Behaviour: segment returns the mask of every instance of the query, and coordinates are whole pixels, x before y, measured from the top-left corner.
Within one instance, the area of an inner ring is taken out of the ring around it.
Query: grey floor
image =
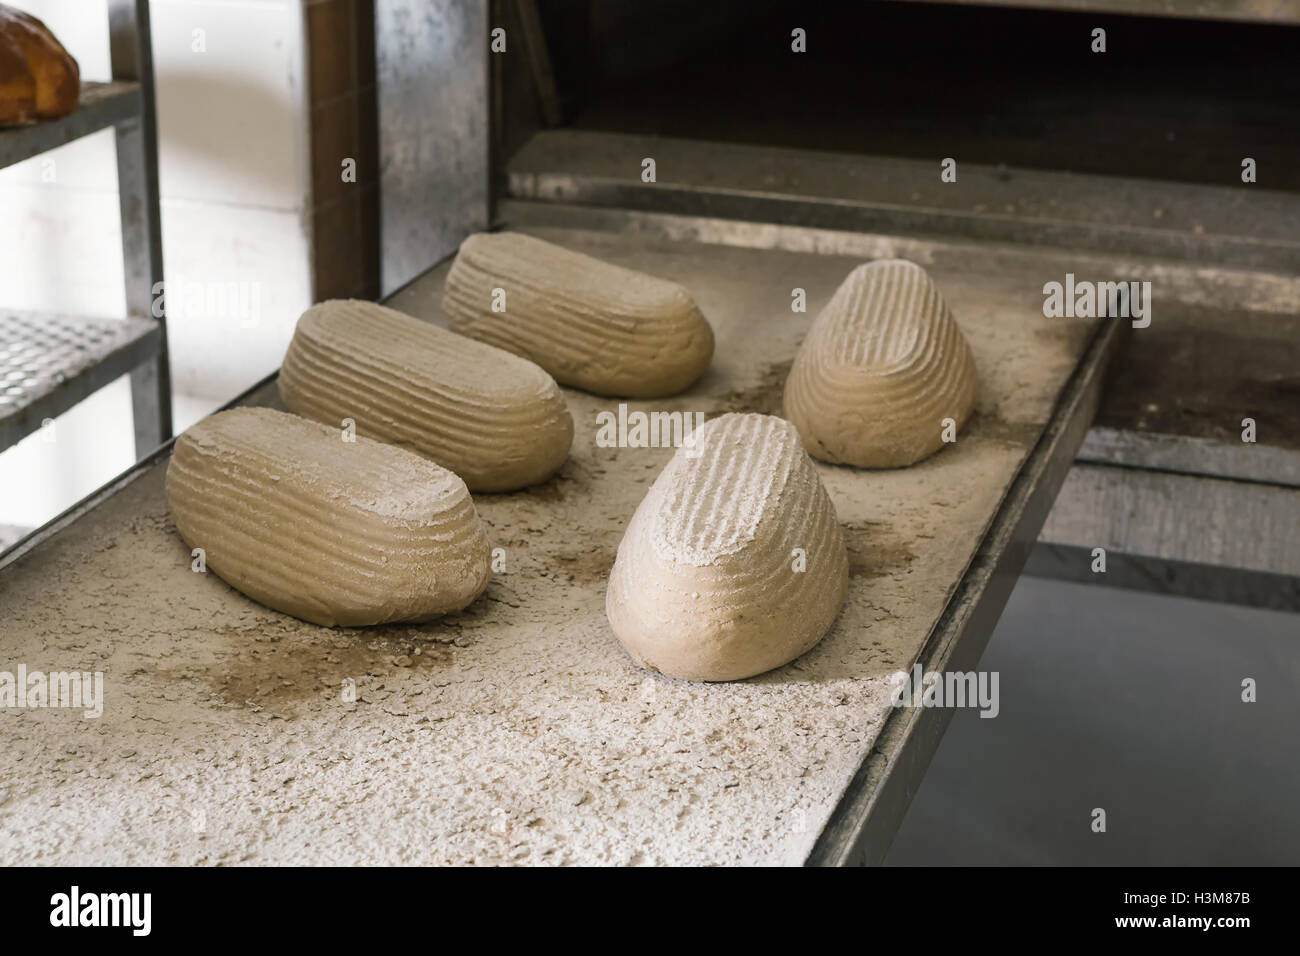
[[[1300,865],[1300,615],[1026,577],[1017,586],[979,667],[1000,673],[1001,712],[993,719],[980,719],[974,710],[957,711],[886,861],[886,865],[1199,865]],[[1242,702],[1242,680],[1256,680],[1257,703]],[[1106,833],[1092,832],[1093,809],[1106,811]]]

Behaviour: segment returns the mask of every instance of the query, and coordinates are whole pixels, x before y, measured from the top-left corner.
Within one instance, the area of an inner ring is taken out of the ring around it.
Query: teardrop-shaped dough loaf
[[[680,447],[636,510],[618,550],[607,592],[607,618],[627,652],[645,666],[674,677],[708,681],[735,680],[762,673],[796,658],[821,640],[839,612],[847,590],[847,552],[834,507],[793,426],[778,417],[753,414],[728,414],[707,423],[694,434],[694,447]]]
[[[203,548],[206,567],[242,593],[270,607],[316,624],[349,626],[428,619],[463,608],[484,591],[490,577],[486,532],[463,481],[451,472],[408,451],[361,437],[345,442],[341,430],[268,408],[237,408],[196,423],[177,440],[166,478],[167,500],[179,534],[191,548]]]
[[[686,290],[674,283],[608,263],[519,233],[475,234],[464,241],[446,280],[443,307],[454,330],[528,358],[549,372],[560,383],[600,395],[651,398],[673,395],[689,387],[708,369],[714,349],[713,331]],[[494,302],[505,310],[493,311]]]
[[[336,427],[351,417],[362,435],[411,449],[456,472],[474,492],[510,491],[546,480],[565,462],[572,442],[573,424],[562,393],[553,378],[532,362],[374,303],[340,299],[312,306],[299,320],[278,380],[283,401],[296,413]]]
[[[823,461],[875,468],[908,466],[940,449],[943,443],[943,420],[950,417],[959,429],[973,410],[978,380],[971,350],[934,283],[920,266],[906,260],[879,260],[854,268],[816,319],[797,353],[784,389],[784,415],[796,426],[809,453]]]

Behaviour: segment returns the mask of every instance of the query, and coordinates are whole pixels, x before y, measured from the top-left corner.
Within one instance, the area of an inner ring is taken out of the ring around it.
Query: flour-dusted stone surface
[[[840,610],[848,582],[847,554],[835,510],[792,425],[783,419],[761,414],[730,414],[714,419],[693,435],[690,445],[678,450],[638,508],[619,547],[607,594],[607,613],[613,630],[633,658],[652,670],[686,680],[725,681],[754,676],[791,661],[820,641]]]
[[[364,438],[344,442],[342,431],[269,408],[236,408],[200,421],[177,440],[165,482],[169,507],[178,532],[191,548],[202,549],[205,566],[240,592],[269,607],[317,624],[352,626],[397,621],[423,621],[463,608],[481,594],[488,582],[489,554],[484,529],[464,483],[454,474],[411,453]]]
[[[537,365],[510,353],[370,302],[336,299],[310,307],[299,320],[284,361],[278,385],[285,404],[296,413],[338,427],[351,418],[359,434],[412,450],[457,473],[472,492],[510,491],[549,479],[569,455],[574,424],[556,382]]]
[[[518,233],[471,235],[462,245],[446,280],[444,308],[454,330],[533,360],[561,383],[600,395],[646,398],[672,396],[691,386],[708,368],[714,351],[714,332],[687,290],[679,284],[593,258],[589,255]]]
[[[264,608],[209,574],[197,574],[166,512],[162,462],[0,576],[0,669],[103,670],[106,701],[99,721],[69,711],[0,709],[0,858],[10,863],[303,864],[800,864],[891,713],[891,675],[915,662],[1096,326],[1042,317],[1043,276],[1063,276],[1073,262],[1034,251],[880,238],[877,256],[903,255],[924,265],[942,289],[975,354],[982,381],[975,412],[954,446],[908,469],[873,472],[815,464],[840,519],[848,551],[849,587],[841,614],[818,645],[789,664],[749,680],[717,684],[674,680],[637,667],[611,631],[604,611],[607,578],[629,519],[675,450],[597,446],[597,414],[620,403],[566,391],[576,428],[572,455],[552,480],[519,492],[476,499],[491,544],[505,555],[483,597],[464,611],[432,622],[348,631],[319,627]],[[717,331],[719,349],[711,370],[688,393],[669,401],[629,402],[630,411],[779,412],[784,380],[808,323],[862,258],[728,247],[548,228],[542,239],[689,286]],[[440,322],[444,268],[412,284],[391,304],[407,314]],[[793,287],[808,289],[808,316],[789,311]]]
[[[875,468],[907,466],[938,451],[944,444],[945,422],[955,435],[973,412],[977,387],[976,369],[971,350],[938,288],[922,267],[910,261],[895,259],[869,262],[854,268],[816,319],[795,358],[784,392],[784,415],[796,425],[810,454],[828,462]]]

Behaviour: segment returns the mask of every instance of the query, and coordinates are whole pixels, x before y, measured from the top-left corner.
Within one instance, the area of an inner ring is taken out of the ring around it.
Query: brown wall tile
[[[321,0],[306,7],[306,25],[309,61],[310,101],[315,104],[334,98],[355,88],[357,81],[355,68],[357,60],[353,0]]]
[[[377,184],[379,180],[379,134],[377,86],[372,85],[358,90],[356,96],[358,142],[358,182],[364,184]]]
[[[365,285],[364,266],[364,246],[359,242],[361,195],[358,191],[345,198],[329,204],[317,207],[313,210],[312,233],[314,255],[315,295],[317,301],[332,298],[358,297]]]
[[[359,206],[359,232],[369,240],[363,244],[361,267],[361,284],[355,295],[360,298],[377,299],[381,293],[380,276],[381,263],[379,235],[380,217],[379,184],[375,183],[363,186]]]
[[[374,0],[354,0],[354,18],[357,41],[356,83],[360,88],[375,84],[377,75],[375,41],[375,11]]]
[[[311,104],[312,234],[315,300],[336,297],[377,297],[379,289],[379,174],[377,100],[374,42],[374,0],[307,0],[306,9],[309,100]],[[357,160],[357,182],[348,184],[342,180],[342,161],[349,157]]]
[[[313,199],[315,204],[328,204],[340,199],[357,184],[343,182],[341,165],[346,157],[354,159],[358,162],[357,179],[359,184],[372,160],[362,154],[357,97],[354,92],[313,107],[311,132],[312,154]]]

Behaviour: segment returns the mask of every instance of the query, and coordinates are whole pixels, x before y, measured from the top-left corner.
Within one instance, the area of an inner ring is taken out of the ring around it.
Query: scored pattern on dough
[[[509,491],[547,480],[567,459],[573,436],[573,423],[559,386],[545,371],[523,358],[373,303],[339,299],[313,306],[300,318],[281,371],[278,387],[287,406],[298,414],[338,427],[346,417],[355,420],[359,434],[413,450],[456,472],[472,491]]]
[[[785,387],[784,406],[786,417],[796,425],[809,453],[826,461],[868,467],[908,466],[943,447],[943,419],[951,418],[959,429],[973,410],[978,380],[970,348],[933,282],[920,266],[904,260],[883,260],[861,265],[852,271],[814,322],[794,361]]]
[[[713,331],[686,290],[677,284],[595,259],[522,234],[474,234],[463,243],[446,280],[443,305],[453,329],[536,362],[562,384],[602,395],[642,398],[663,397],[685,390],[708,369],[714,349]],[[505,311],[493,311],[494,288],[505,292]]]
[[[177,440],[166,478],[166,494],[176,528],[189,547],[204,549],[207,568],[242,593],[270,607],[317,624],[348,626],[429,619],[467,606],[486,588],[490,574],[487,535],[464,483],[450,471],[402,449],[360,437],[345,443],[340,430],[268,408],[237,408],[200,421]]]
[[[708,441],[697,438],[698,459],[677,455],[665,470],[665,492],[660,499],[654,523],[654,545],[661,555],[696,564],[707,564],[753,541],[770,499],[781,496],[792,471],[805,456],[797,443],[769,440],[773,427],[763,415],[736,416],[708,432]]]
[[[793,426],[780,418],[754,414],[728,414],[708,423],[696,433],[698,458],[680,448],[637,509],[620,544],[607,591],[607,616],[622,645],[643,665],[674,677],[706,681],[733,680],[756,675],[793,660],[819,642],[837,616],[847,591],[847,553],[834,507]]]

